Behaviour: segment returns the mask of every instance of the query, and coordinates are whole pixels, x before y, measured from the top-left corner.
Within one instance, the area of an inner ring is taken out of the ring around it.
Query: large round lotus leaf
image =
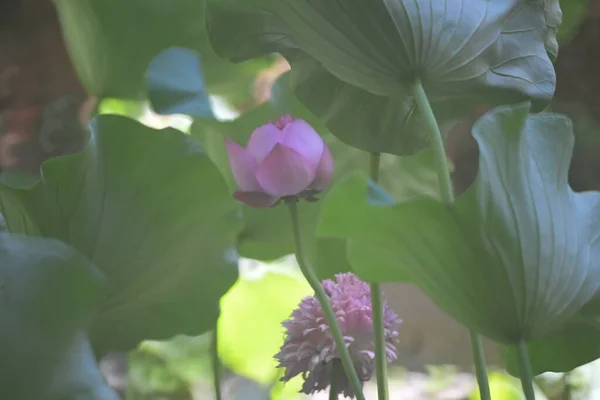
[[[55,0],[62,29],[70,55],[82,82],[89,94],[102,97],[137,98],[145,94],[144,76],[147,67],[153,58],[166,49],[173,47],[183,47],[192,49],[200,53],[209,91],[226,97],[233,102],[246,102],[251,100],[253,88],[252,84],[258,71],[271,64],[270,57],[238,65],[234,65],[217,57],[208,42],[203,22],[204,16],[204,0],[179,0],[175,1],[149,0]]]
[[[559,329],[529,343],[527,349],[533,374],[537,375],[547,372],[567,372],[600,358],[600,327],[583,321],[571,321]],[[514,346],[501,345],[499,349],[504,366],[509,373],[518,377],[520,373],[519,361]]]
[[[15,400],[29,400],[33,399],[52,400],[73,399],[83,394],[90,400],[114,400],[116,396],[104,383],[84,333],[79,330],[88,323],[105,283],[102,274],[84,257],[72,248],[54,239],[32,238],[17,234],[0,233],[0,398]]]
[[[89,331],[92,344],[99,355],[111,350],[125,350],[135,347],[139,341],[146,339],[166,339],[176,334],[196,335],[213,328],[219,311],[218,302],[237,279],[237,257],[234,249],[235,239],[241,227],[237,206],[219,171],[197,143],[190,137],[174,129],[154,130],[126,117],[102,114],[93,121],[91,140],[83,152],[50,160],[43,165],[41,182],[29,189],[14,189],[0,185],[0,210],[4,215],[9,232],[25,232],[59,239],[69,244],[85,256],[107,276],[108,292],[101,302]]]
[[[562,16],[556,0],[355,0],[207,0],[207,25],[210,38],[217,54],[236,62],[275,52],[283,54],[291,63],[296,91],[301,101],[314,113],[323,119],[332,133],[345,143],[363,150],[406,155],[423,150],[427,144],[426,131],[420,113],[416,108],[412,92],[416,79],[421,80],[438,119],[444,125],[461,118],[474,108],[483,104],[494,105],[531,100],[540,111],[552,99],[556,79],[551,60],[558,52],[555,35]]]
[[[399,281],[407,279],[421,287],[439,307],[463,324],[501,343],[511,344],[543,338],[568,322],[593,299],[600,287],[600,266],[596,261],[600,256],[600,192],[575,193],[568,185],[567,176],[573,145],[572,127],[568,118],[555,114],[529,115],[528,104],[497,108],[484,115],[472,128],[480,149],[479,174],[475,183],[450,207],[432,198],[425,198],[399,203],[371,190],[363,175],[353,175],[331,190],[324,202],[317,231],[320,236],[349,239],[348,255],[351,265],[358,275],[369,281]]]

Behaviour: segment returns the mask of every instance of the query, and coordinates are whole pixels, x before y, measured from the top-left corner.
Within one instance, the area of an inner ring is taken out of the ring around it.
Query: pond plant
[[[600,357],[600,192],[573,192],[567,181],[574,140],[571,119],[547,110],[557,84],[553,63],[559,52],[557,35],[563,15],[558,0],[187,0],[167,5],[159,0],[55,0],[70,56],[90,97],[147,100],[158,115],[187,114],[194,120],[189,132],[153,129],[128,116],[97,113],[90,125],[86,149],[45,162],[36,180],[4,175],[0,187],[0,398],[57,400],[78,398],[117,399],[100,375],[96,361],[111,350],[131,351],[143,340],[164,340],[176,335],[196,335],[217,330],[221,299],[236,282],[238,256],[268,261],[293,253],[314,294],[304,298],[282,326],[283,347],[273,357],[281,369],[283,382],[300,375],[304,394],[328,389],[333,400],[340,394],[364,400],[363,383],[372,378],[377,382],[378,400],[389,400],[387,364],[396,358],[396,341],[402,337],[401,318],[386,303],[380,284],[403,281],[419,286],[443,311],[468,329],[481,400],[491,399],[481,337],[497,342],[507,371],[520,378],[525,399],[535,399],[533,376],[546,371],[566,372]],[[456,193],[444,144],[448,131],[482,105],[488,108],[470,131],[479,148],[478,175],[465,192]],[[292,68],[273,85],[270,99],[231,121],[216,120],[209,96],[244,99],[253,76],[272,61],[275,53],[284,57]],[[419,168],[432,170],[438,187],[409,194],[397,188],[417,176]],[[385,167],[382,159],[417,160],[414,170]],[[221,397],[219,373],[215,373],[215,397]],[[217,339],[213,362],[218,371]]]

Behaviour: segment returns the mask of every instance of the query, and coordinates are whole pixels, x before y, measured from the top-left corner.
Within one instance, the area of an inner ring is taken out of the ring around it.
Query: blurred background
[[[153,113],[143,99],[99,98],[87,95],[76,73],[68,54],[53,0],[0,0],[0,169],[37,176],[41,163],[49,158],[78,151],[84,146],[87,122],[94,113],[116,113],[130,116],[156,128],[171,126],[188,132],[191,121],[183,116],[159,116]],[[298,387],[292,383],[284,387],[278,383],[279,374],[273,357],[283,340],[281,323],[310,289],[299,273],[293,256],[269,263],[241,259],[239,281],[222,300],[222,316],[219,322],[219,350],[225,369],[225,399],[296,399]],[[394,284],[383,287],[388,301],[404,321],[400,333],[399,357],[392,369],[392,399],[477,399],[472,373],[470,344],[466,330],[446,316],[417,288],[411,285]],[[575,122],[576,146],[570,172],[570,184],[577,190],[600,189],[600,132],[598,125],[600,112],[600,0],[571,0],[562,2],[565,19],[559,35],[561,47],[556,64],[558,83],[552,110],[569,115]],[[212,399],[209,347],[212,337],[206,335],[199,337],[176,337],[166,342],[145,342],[130,353],[113,353],[101,361],[102,370],[108,382],[128,400],[163,399]],[[221,85],[211,96],[215,114],[221,120],[233,119],[268,100],[274,80],[290,68],[283,58],[274,56],[248,66],[228,85]],[[600,399],[600,366],[591,364],[569,374],[548,374],[537,379],[541,399]],[[450,132],[446,146],[454,167],[453,180],[459,192],[469,186],[477,171],[478,150],[468,131],[482,108]],[[494,344],[486,343],[486,354],[492,373],[493,398],[498,400],[521,399],[518,382],[502,372]],[[367,387],[367,397],[373,398],[374,388]],[[208,75],[217,73],[204,65]]]

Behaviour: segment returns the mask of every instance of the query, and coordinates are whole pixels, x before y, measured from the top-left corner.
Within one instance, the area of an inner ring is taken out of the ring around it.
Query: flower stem
[[[451,205],[454,201],[454,192],[451,180],[449,168],[442,135],[440,131],[434,114],[423,87],[421,81],[417,80],[413,87],[413,92],[417,106],[420,111],[429,131],[429,137],[436,164],[438,182],[441,198],[446,203]]]
[[[217,328],[215,327],[212,337],[211,344],[211,357],[213,373],[213,381],[215,396],[215,400],[222,400],[221,387],[221,365],[218,353],[218,339]]]
[[[329,400],[338,400],[339,396],[339,391],[340,375],[344,373],[343,367],[337,358],[333,360],[331,379],[331,382],[329,394]]]
[[[523,391],[527,400],[535,400],[535,394],[533,384],[533,376],[530,364],[525,341],[522,338],[516,346],[517,350],[519,366],[521,383]]]
[[[375,359],[378,400],[388,400],[389,396],[389,391],[387,377],[387,355],[385,341],[385,329],[383,313],[383,307],[382,292],[380,284],[376,282],[370,284],[371,297],[375,348]],[[380,153],[370,153],[370,163],[369,174],[371,179],[376,183],[379,181],[380,157]]]
[[[572,388],[570,380],[571,372],[566,372],[563,376],[563,382],[564,384],[562,396],[562,400],[571,400],[572,396]]]
[[[491,397],[484,353],[481,338],[477,332],[470,330],[469,334],[471,343],[473,357],[475,361],[475,370],[481,398],[483,400],[485,399],[490,400]],[[485,393],[488,397],[484,397]]]
[[[371,179],[372,180],[376,183],[380,182],[379,181],[380,159],[380,153],[376,152],[372,152],[374,153],[370,153],[369,166],[369,175]]]
[[[435,157],[439,188],[441,197],[443,202],[449,205],[453,204],[454,200],[454,194],[443,138],[432,109],[420,79],[417,79],[413,86],[413,93],[418,108],[421,113],[429,131],[432,150]],[[469,330],[470,334],[477,379],[481,400],[491,400],[485,359],[479,334],[473,330]]]
[[[347,348],[340,328],[328,298],[316,274],[305,259],[300,230],[300,224],[298,216],[297,201],[288,201],[288,205],[292,222],[293,231],[296,247],[296,257],[301,271],[314,291],[317,298],[323,310],[327,322],[330,328],[336,347],[338,353],[352,389],[355,393],[357,400],[366,400],[362,391],[362,385],[354,367],[351,357]]]

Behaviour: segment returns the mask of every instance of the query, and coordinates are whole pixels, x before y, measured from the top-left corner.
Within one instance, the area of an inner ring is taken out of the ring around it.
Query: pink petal
[[[282,132],[272,123],[270,122],[255,129],[250,138],[247,146],[247,150],[255,159],[259,165],[271,151],[276,144],[281,142],[283,137]]]
[[[315,177],[315,167],[305,158],[296,152],[278,143],[259,166],[256,175],[258,181],[265,192],[273,196],[282,197],[296,195],[308,188]]]
[[[248,151],[236,143],[227,138],[226,139],[226,147],[233,175],[240,188],[244,191],[261,191],[260,185],[256,179],[255,174],[258,164]]]
[[[324,142],[320,136],[308,123],[301,119],[296,119],[292,122],[287,124],[283,131],[283,144],[287,147],[297,152],[305,158],[315,167],[316,167],[320,160],[323,152]]]
[[[325,189],[331,182],[333,178],[334,170],[334,160],[328,147],[324,142],[323,147],[323,152],[320,160],[317,167],[315,176],[316,175],[315,179],[310,186],[310,189],[321,191]]]
[[[234,191],[233,195],[235,199],[248,205],[255,208],[265,208],[274,205],[279,199],[276,197],[271,196],[265,193],[259,192],[252,192]]]

